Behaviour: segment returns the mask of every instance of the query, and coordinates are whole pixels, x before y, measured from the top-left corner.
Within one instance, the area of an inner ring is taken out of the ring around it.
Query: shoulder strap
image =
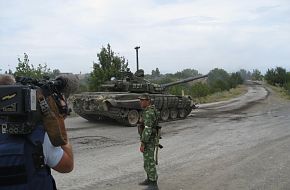
[[[154,126],[156,129],[160,127],[158,125],[159,119],[159,115],[158,111],[155,106],[156,105],[151,105],[147,108],[153,110],[154,114],[156,118],[155,123],[154,121]]]
[[[46,167],[44,160],[43,147],[43,143],[44,139],[45,131],[42,125],[38,125],[35,129],[30,135],[26,136],[27,141],[31,144],[33,145],[34,149],[32,156],[35,168],[38,169],[42,169]]]

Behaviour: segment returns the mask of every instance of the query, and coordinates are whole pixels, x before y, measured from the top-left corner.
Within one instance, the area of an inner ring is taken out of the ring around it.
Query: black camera
[[[48,105],[39,105],[37,97],[37,90],[40,89],[44,97],[52,96],[54,99],[59,109],[59,112],[63,114],[68,114],[68,110],[67,106],[63,106],[60,102],[62,99],[65,103],[63,96],[62,91],[66,86],[66,81],[61,79],[54,80],[50,80],[47,78],[40,80],[35,79],[28,77],[19,77],[15,79],[17,83],[13,85],[0,85],[0,133],[15,134],[19,134],[19,135],[31,133],[36,124],[41,121],[41,115],[40,110],[48,109]]]
[[[47,102],[42,100],[38,100],[37,95],[37,90],[40,90],[44,98],[51,96],[54,100],[57,106],[59,113],[64,116],[70,114],[65,97],[77,90],[78,86],[78,78],[73,75],[69,74],[67,75],[62,75],[58,76],[55,80],[49,80],[49,78],[45,78],[40,80],[27,77],[17,77],[16,80],[17,83],[13,85],[0,85],[0,133],[17,134],[27,134],[32,132],[33,128],[37,123],[41,121],[41,113],[45,114],[44,111],[49,109]]]
[[[1,126],[0,133],[5,134],[3,133],[12,134],[29,134],[33,129],[33,127],[37,121],[37,106],[36,89],[31,88],[31,86],[25,85],[20,85],[0,85],[0,124]]]

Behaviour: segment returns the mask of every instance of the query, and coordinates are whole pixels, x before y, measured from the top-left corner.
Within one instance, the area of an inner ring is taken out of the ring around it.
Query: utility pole
[[[138,50],[140,47],[141,46],[136,46],[135,48],[136,52],[136,56],[137,66],[137,72],[139,70],[139,66],[138,55]]]

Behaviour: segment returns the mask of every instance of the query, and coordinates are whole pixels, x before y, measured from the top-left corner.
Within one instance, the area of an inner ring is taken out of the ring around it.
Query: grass
[[[225,91],[219,92],[209,95],[205,97],[199,98],[197,101],[197,103],[208,103],[222,101],[228,100],[239,96],[246,93],[247,91],[247,87],[244,85],[240,85],[235,88],[230,89],[229,91]]]
[[[289,92],[284,88],[278,86],[274,86],[267,84],[265,85],[268,87],[269,87],[274,91],[278,93],[281,98],[290,100],[290,92]]]

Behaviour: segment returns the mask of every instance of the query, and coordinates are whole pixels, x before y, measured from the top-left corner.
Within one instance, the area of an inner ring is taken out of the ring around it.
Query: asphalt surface
[[[157,168],[159,176],[158,182],[160,190],[191,190],[195,189],[202,190],[255,190],[290,189],[290,124],[290,102],[282,99],[274,92],[260,84],[253,83],[248,85],[248,93],[232,100],[216,103],[199,105],[199,109],[192,112],[189,117],[184,120],[162,123],[162,136],[161,143],[164,147],[159,153],[159,164]],[[119,126],[115,123],[91,123],[79,117],[67,119],[66,124],[71,142],[73,146],[75,159],[75,170],[68,174],[61,174],[53,172],[59,189],[64,190],[68,189],[83,190],[99,189],[114,190],[132,190],[145,189],[137,183],[145,179],[142,156],[139,150],[139,139],[136,128]]]

